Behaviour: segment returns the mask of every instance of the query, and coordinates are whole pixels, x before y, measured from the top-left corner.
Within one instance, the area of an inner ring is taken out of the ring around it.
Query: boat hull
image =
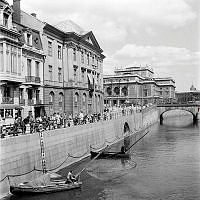
[[[69,184],[59,184],[43,186],[33,187],[15,186],[10,186],[10,192],[15,195],[20,195],[37,194],[41,194],[52,193],[64,191],[76,189],[81,187],[82,183],[83,182],[77,182],[79,183]]]
[[[91,159],[95,157],[97,157],[97,159],[108,158],[116,158],[114,159],[121,158],[130,158],[130,154],[118,152],[101,152],[99,155],[99,152],[90,151],[91,157]]]

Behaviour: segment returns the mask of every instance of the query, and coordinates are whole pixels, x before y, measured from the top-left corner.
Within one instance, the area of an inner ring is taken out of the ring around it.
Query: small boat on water
[[[130,158],[130,154],[122,152],[106,152],[108,151],[98,152],[90,151],[91,157],[91,159],[96,157],[97,159],[100,158],[98,159],[105,158]]]
[[[50,193],[51,193],[69,190],[80,188],[82,184],[82,183],[79,179],[77,182],[71,183],[66,183],[66,180],[63,179],[51,180],[50,176],[48,173],[43,175],[38,178],[28,182],[20,183],[19,185],[15,186],[10,186],[10,192],[15,195],[35,194]]]

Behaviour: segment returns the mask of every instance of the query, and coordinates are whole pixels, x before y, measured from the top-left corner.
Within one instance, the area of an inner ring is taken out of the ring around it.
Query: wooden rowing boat
[[[106,152],[106,151],[99,153],[101,152],[98,152],[90,151],[91,157],[91,159],[97,156],[97,160],[99,157],[99,159],[104,158],[130,158],[130,154],[126,153],[118,152]]]
[[[20,186],[10,186],[10,192],[15,195],[32,194],[51,193],[63,191],[70,190],[78,188],[80,188],[82,184],[82,182],[76,182],[78,183],[68,184],[55,184],[43,186],[32,187]]]
[[[22,195],[35,194],[39,194],[52,193],[57,192],[70,190],[80,188],[82,184],[82,183],[79,179],[77,182],[71,183],[66,183],[66,180],[62,179],[58,180],[48,180],[47,182],[47,178],[43,178],[43,183],[40,181],[39,183],[38,179],[33,181],[21,183],[19,185],[15,186],[10,186],[10,192],[15,195]],[[45,175],[41,176],[44,177],[44,176]]]

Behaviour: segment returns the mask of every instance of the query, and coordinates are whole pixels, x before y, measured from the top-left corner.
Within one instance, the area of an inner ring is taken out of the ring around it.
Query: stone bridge
[[[193,122],[196,123],[198,119],[198,113],[200,113],[200,104],[160,104],[156,106],[160,108],[160,122],[162,125],[163,121],[163,114],[168,111],[175,110],[183,110],[187,111],[191,113],[193,117]]]

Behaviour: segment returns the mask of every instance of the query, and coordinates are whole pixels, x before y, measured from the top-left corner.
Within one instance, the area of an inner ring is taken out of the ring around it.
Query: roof
[[[70,20],[67,20],[59,22],[57,25],[55,25],[56,28],[66,33],[69,32],[74,32],[80,35],[83,35],[87,33],[89,31],[86,31],[81,27],[72,21]]]

